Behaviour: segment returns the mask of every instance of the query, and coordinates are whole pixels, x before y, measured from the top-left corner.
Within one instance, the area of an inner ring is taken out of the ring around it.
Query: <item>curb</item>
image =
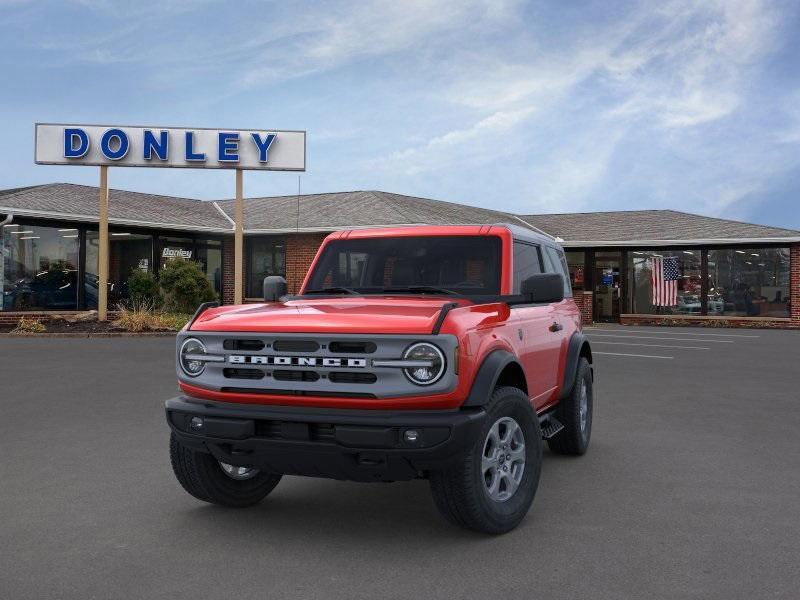
[[[43,333],[23,333],[19,334],[5,333],[0,333],[0,339],[7,338],[118,338],[141,337],[175,337],[178,332],[142,332],[138,333],[130,332],[65,332],[59,332],[49,333],[45,332]]]

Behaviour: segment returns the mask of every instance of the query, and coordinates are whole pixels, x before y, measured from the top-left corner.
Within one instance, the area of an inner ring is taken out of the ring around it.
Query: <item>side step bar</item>
[[[562,423],[557,420],[552,414],[546,414],[540,418],[540,426],[542,434],[542,438],[546,440],[551,438],[561,431],[564,427]]]

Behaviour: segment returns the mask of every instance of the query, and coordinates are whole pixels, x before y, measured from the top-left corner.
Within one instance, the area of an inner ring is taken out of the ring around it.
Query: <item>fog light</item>
[[[196,416],[191,418],[189,426],[191,430],[197,431],[201,431],[204,426],[204,422],[202,418]]]
[[[419,439],[419,433],[417,430],[409,429],[404,432],[404,440],[409,443],[416,443]]]

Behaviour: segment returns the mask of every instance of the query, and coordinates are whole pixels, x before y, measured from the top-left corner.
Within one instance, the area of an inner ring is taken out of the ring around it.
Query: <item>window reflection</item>
[[[659,250],[636,250],[629,254],[629,269],[631,290],[630,294],[633,314],[669,314],[700,315],[702,307],[702,285],[701,250]],[[669,288],[674,285],[674,291]]]
[[[111,231],[109,235],[108,305],[113,307],[129,298],[128,280],[133,271],[138,270],[153,273],[152,255],[153,251],[153,236],[127,231]],[[86,306],[93,309],[97,307],[98,291],[99,231],[86,231],[85,274],[84,289]]]
[[[771,317],[790,318],[789,295],[790,263],[790,253],[788,248],[763,248],[757,249],[739,248],[709,249],[708,262],[709,287],[708,314],[753,317]]]
[[[77,229],[12,224],[4,226],[2,230],[2,274],[0,288],[2,295],[2,309],[7,310],[73,310],[77,309],[78,293],[77,287],[78,273],[79,238]]]
[[[565,253],[568,266],[571,285],[572,290],[583,290],[585,283],[585,251],[567,251]]]
[[[275,275],[285,276],[285,239],[280,237],[247,238],[247,277],[246,296],[254,298],[263,296],[263,281],[265,277]]]

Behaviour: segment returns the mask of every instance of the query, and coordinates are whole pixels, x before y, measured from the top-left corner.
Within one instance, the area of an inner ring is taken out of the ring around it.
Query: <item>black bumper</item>
[[[270,472],[360,481],[392,481],[415,479],[429,471],[446,468],[453,461],[459,459],[475,440],[486,414],[482,408],[447,411],[400,411],[329,409],[221,403],[176,396],[166,402],[167,422],[182,444],[212,454],[218,459],[233,465],[254,466]]]

